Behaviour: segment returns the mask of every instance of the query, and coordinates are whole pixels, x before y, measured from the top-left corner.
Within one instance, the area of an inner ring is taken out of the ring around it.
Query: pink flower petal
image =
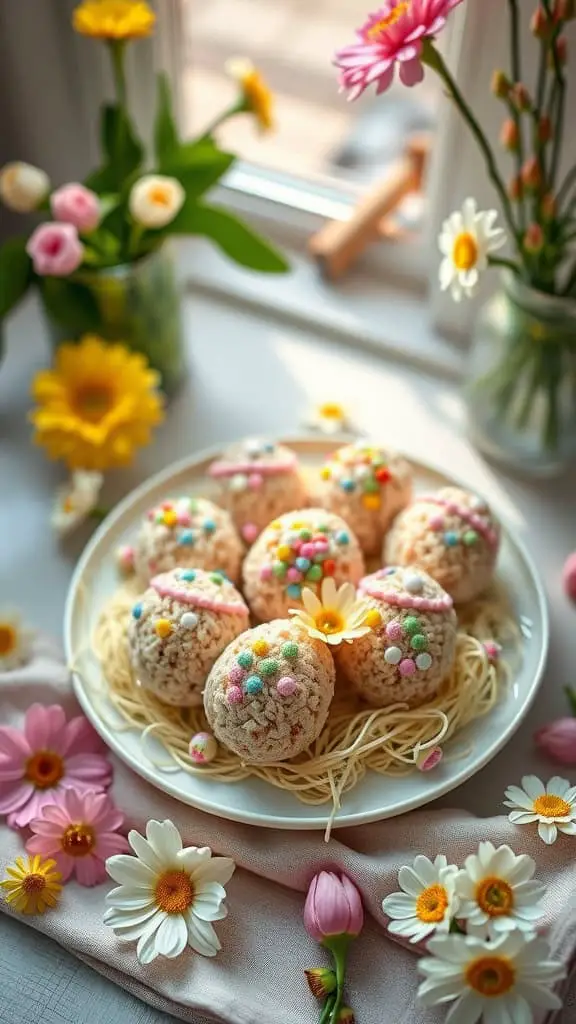
[[[75,875],[79,884],[88,887],[93,886],[105,881],[107,877],[105,866],[103,861],[93,854],[88,854],[86,856],[75,858]]]
[[[37,835],[47,837],[61,837],[63,829],[62,825],[50,821],[43,818],[36,818],[30,822],[30,826],[34,834]]]
[[[407,86],[413,86],[419,83],[424,77],[424,70],[423,66],[419,60],[417,59],[400,63],[400,78],[403,84]]]
[[[66,882],[71,876],[75,867],[76,858],[71,857],[61,851],[57,853],[54,853],[53,858],[56,861],[57,869],[62,875],[62,882]]]
[[[14,760],[4,755],[0,755],[0,782],[12,782],[18,780],[22,780],[24,776],[24,765],[15,765]]]
[[[45,709],[48,720],[48,727],[47,744],[50,749],[58,752],[62,751],[67,722],[64,710],[60,705],[51,705]]]
[[[102,756],[98,754],[86,753],[79,753],[71,756],[67,756],[65,761],[66,773],[66,777],[70,778],[72,777],[84,781],[105,779],[111,777],[112,771],[112,767],[108,761]]]
[[[14,759],[15,763],[23,764],[25,759],[30,756],[31,751],[26,739],[22,733],[15,729],[9,726],[2,726],[0,729],[0,751],[9,757]]]
[[[61,805],[70,822],[78,822],[84,819],[85,813],[88,813],[92,802],[88,800],[89,794],[85,796],[80,795],[74,788],[65,788],[62,793],[61,800]]]
[[[30,798],[34,792],[32,785],[27,782],[18,783],[4,782],[0,784],[0,815],[5,815],[21,808]]]
[[[52,855],[61,852],[61,845],[59,839],[55,837],[34,834],[27,839],[25,846],[28,852],[44,855]]]
[[[393,81],[394,75],[394,66],[392,65],[389,70],[385,74],[381,76],[380,80],[379,80],[376,92],[378,96],[389,88]]]
[[[24,733],[32,751],[37,751],[49,748],[49,740],[51,736],[49,709],[39,703],[35,703],[28,710],[25,717],[24,726]]]
[[[69,760],[74,754],[105,754],[106,746],[85,717],[81,715],[70,720],[67,725],[61,752]]]
[[[98,834],[96,848],[97,854],[104,859],[122,853],[129,852],[129,845],[127,839],[123,836],[113,832],[105,832],[101,834]]]
[[[69,823],[69,819],[62,807],[58,802],[46,804],[43,808],[42,817],[46,820],[64,827]]]

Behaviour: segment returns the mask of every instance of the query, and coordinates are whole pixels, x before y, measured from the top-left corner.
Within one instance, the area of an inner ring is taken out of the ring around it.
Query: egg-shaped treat
[[[233,751],[246,763],[269,763],[290,759],[305,750],[319,735],[325,723],[334,692],[335,670],[333,660],[326,644],[309,636],[305,629],[290,621],[282,619],[264,623],[245,632],[231,643],[217,661],[209,674],[204,693],[204,708],[210,726],[220,744]]]
[[[252,544],[264,527],[274,519],[292,509],[301,507],[307,503],[307,492],[296,454],[284,445],[257,439],[247,439],[228,448],[221,458],[211,464],[208,472],[219,488],[218,501],[228,511],[246,544]]]
[[[153,576],[177,567],[190,567],[221,571],[234,582],[238,582],[244,550],[241,541],[228,513],[208,500],[184,496],[168,499],[148,511],[133,546],[133,564],[137,576],[145,585]]]
[[[412,496],[412,470],[405,458],[386,448],[358,442],[337,449],[322,466],[315,480],[312,498],[314,503],[339,515],[347,522],[356,535],[365,555],[371,556],[380,552],[384,535],[392,520],[409,502]]]
[[[380,617],[380,625],[372,625],[372,630],[349,645],[344,644],[335,651],[336,663],[359,696],[374,707],[385,707],[399,702],[415,707],[433,698],[452,667],[456,645],[457,621],[452,599],[435,580],[423,571],[410,567],[388,567],[366,577],[360,583],[360,594]]]
[[[133,606],[128,629],[128,639],[131,663],[139,684],[167,704],[179,706],[198,706],[202,704],[202,693],[209,671],[226,646],[247,628],[249,620],[247,605],[233,584],[220,573],[198,569],[176,568],[153,578],[149,587]]]
[[[253,614],[260,621],[287,616],[290,608],[301,607],[301,594],[304,586],[318,594],[323,579],[332,577],[337,586],[345,582],[357,583],[364,574],[364,563],[361,550],[355,535],[340,517],[319,508],[309,508],[288,513],[273,521],[266,527],[248,553],[243,565],[244,592]]]
[[[467,602],[479,596],[491,584],[497,559],[500,539],[500,526],[485,500],[465,490],[453,486],[443,488],[432,494],[420,496],[397,517],[385,540],[383,561],[395,565],[417,565],[431,575],[453,598],[456,603]]]

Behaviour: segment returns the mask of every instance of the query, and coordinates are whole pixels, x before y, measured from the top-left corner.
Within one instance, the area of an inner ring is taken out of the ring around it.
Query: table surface
[[[404,366],[205,298],[190,296],[184,304],[191,371],[154,443],[129,470],[108,478],[103,504],[111,504],[152,473],[195,450],[249,434],[294,435],[315,404],[327,399],[345,403],[356,426],[419,458],[446,466],[497,503],[532,553],[546,588],[551,614],[551,653],[539,695],[525,722],[506,748],[479,774],[437,804],[462,806],[478,815],[496,814],[505,784],[532,770],[546,778],[555,772],[535,751],[532,736],[536,726],[567,713],[562,686],[576,681],[576,610],[563,595],[560,570],[567,555],[575,546],[576,490],[571,479],[534,484],[507,476],[486,465],[464,440],[461,403],[452,385]],[[21,609],[29,624],[60,636],[62,612],[71,572],[90,531],[88,525],[60,546],[51,535],[48,521],[55,488],[63,476],[30,442],[28,385],[35,370],[46,364],[48,354],[36,307],[31,303],[18,313],[8,332],[8,353],[0,374],[0,478],[3,482],[0,509],[0,600]],[[33,929],[0,915],[0,972],[3,982],[0,1024],[70,1022],[77,1024],[155,1024],[172,1018],[151,1009],[101,977]]]

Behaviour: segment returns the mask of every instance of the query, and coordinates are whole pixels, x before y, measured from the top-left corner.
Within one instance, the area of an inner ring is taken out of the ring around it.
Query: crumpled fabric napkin
[[[136,958],[136,944],[121,941],[102,922],[105,894],[114,882],[87,889],[69,881],[57,910],[22,920],[48,935],[104,975],[158,1009],[195,1024],[315,1024],[319,1015],[318,1005],[307,989],[303,969],[329,963],[327,954],[306,935],[302,921],[304,898],[311,876],[323,867],[347,871],[361,890],[367,912],[365,930],[352,945],[349,958],[347,993],[359,1024],[437,1024],[445,1020],[446,1008],[424,1009],[416,1003],[417,976],[415,951],[396,943],[387,932],[381,908],[382,897],[397,889],[397,870],[420,852],[432,857],[441,852],[458,864],[487,837],[496,844],[509,843],[517,853],[527,852],[538,862],[537,876],[548,885],[545,920],[553,955],[567,965],[568,976],[563,986],[564,1009],[554,1014],[539,1013],[538,1024],[576,1021],[576,839],[562,837],[550,848],[541,843],[534,828],[514,828],[504,816],[478,820],[464,811],[422,811],[367,826],[335,831],[328,846],[320,833],[260,829],[222,820],[185,806],[151,787],[110,754],[114,767],[113,796],[127,816],[127,826],[143,832],[148,819],[172,819],[188,845],[210,846],[216,854],[234,857],[238,868],[227,887],[229,916],[215,925],[223,948],[215,959],[206,959],[189,950],[176,960],[157,959],[152,965],[141,967]],[[37,636],[30,664],[0,676],[0,723],[20,727],[27,707],[34,702],[62,704],[70,715],[78,713],[67,670],[55,645],[46,638]],[[0,872],[23,850],[21,837],[2,823],[0,827]],[[494,793],[496,805],[503,794]]]

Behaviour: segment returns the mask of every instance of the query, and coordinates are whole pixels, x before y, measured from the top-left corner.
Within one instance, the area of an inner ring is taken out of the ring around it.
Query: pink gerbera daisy
[[[387,0],[383,7],[369,17],[365,24],[357,32],[358,42],[339,51],[336,55],[335,64],[340,70],[341,89],[347,91],[349,100],[357,99],[370,84],[377,83],[376,93],[383,93],[393,82],[395,62],[399,63],[400,80],[407,86],[413,86],[423,79],[423,67],[421,62],[422,40],[435,35],[442,29],[450,12],[461,0]]]
[[[104,790],[110,784],[112,769],[104,754],[106,748],[85,717],[79,716],[67,721],[63,708],[59,705],[45,706],[35,703],[27,711],[22,732],[9,726],[0,726],[0,815],[8,815],[8,824],[13,828],[23,828],[34,818],[39,817],[45,804],[54,802],[55,795],[68,788],[73,788],[79,792]]]
[[[108,794],[89,792],[81,794],[71,788],[57,795],[52,804],[44,806],[41,817],[30,822],[30,828],[33,834],[26,843],[26,849],[30,852],[53,858],[65,882],[74,873],[79,884],[92,887],[106,879],[105,861],[108,857],[125,852],[129,849],[127,839],[116,832],[124,824],[124,815],[115,805]]]

